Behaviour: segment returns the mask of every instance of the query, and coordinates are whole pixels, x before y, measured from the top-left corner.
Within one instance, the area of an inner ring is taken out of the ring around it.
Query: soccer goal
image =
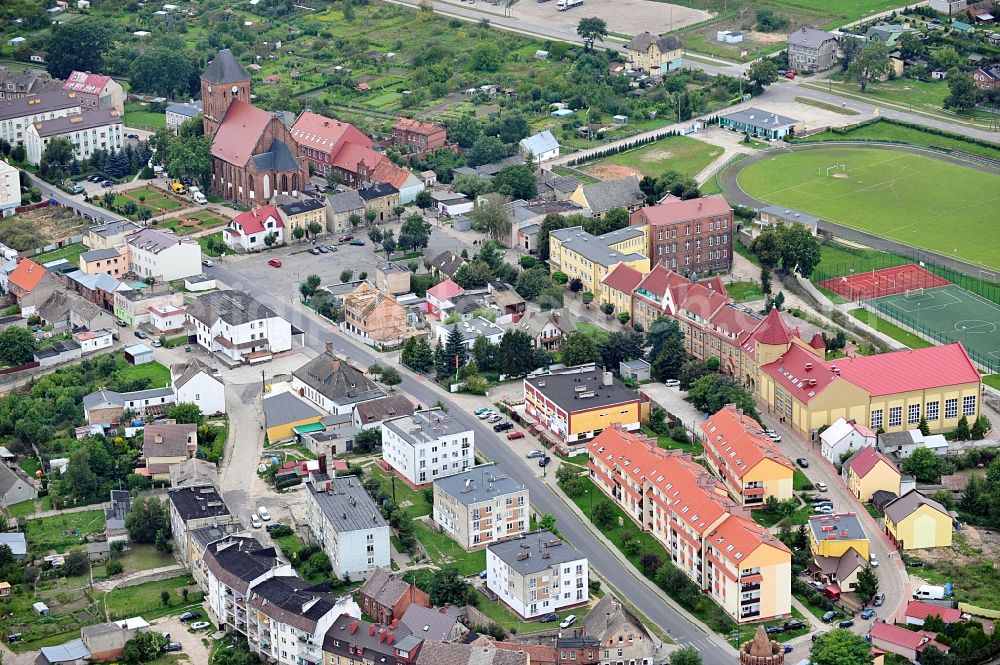
[[[829,177],[838,173],[846,173],[846,164],[838,164],[826,168],[826,176]]]
[[[924,294],[924,288],[915,288],[911,289],[907,289],[905,292],[905,299],[910,299],[922,297]]]

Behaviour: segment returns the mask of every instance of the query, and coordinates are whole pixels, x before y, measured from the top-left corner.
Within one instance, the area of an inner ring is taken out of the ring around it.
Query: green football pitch
[[[738,185],[750,196],[769,203],[798,209],[838,224],[915,247],[990,268],[1000,268],[1000,176],[929,157],[880,148],[840,146],[783,153],[748,165],[738,175]]]
[[[1000,371],[1000,305],[955,285],[950,285],[933,288],[919,289],[867,301],[881,314],[919,332],[923,332],[940,343],[960,341],[976,361],[990,366],[993,372]]]

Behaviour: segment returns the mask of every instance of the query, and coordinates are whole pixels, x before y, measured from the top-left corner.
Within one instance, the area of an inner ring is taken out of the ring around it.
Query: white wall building
[[[554,158],[559,156],[560,146],[553,134],[548,129],[542,132],[522,139],[519,143],[519,151],[526,157],[530,156],[533,162],[537,164]]]
[[[282,562],[273,547],[266,548],[249,534],[224,536],[206,547],[202,560],[208,605],[212,620],[222,628],[242,632],[245,636],[247,622],[246,599],[252,586],[275,576],[291,576],[295,574],[290,564]]]
[[[846,452],[852,454],[862,448],[877,445],[877,435],[865,425],[840,418],[820,434],[821,446],[821,454],[832,464],[839,465]]]
[[[49,90],[36,94],[32,94],[17,98],[11,98],[0,100],[0,139],[6,140],[13,146],[26,144],[25,134],[26,128],[36,122],[48,121],[67,116],[80,114],[82,110],[81,99],[74,93],[70,93],[60,90]]]
[[[202,271],[201,262],[202,258],[201,247],[198,242],[191,238],[178,236],[171,231],[152,228],[146,228],[128,236],[126,240],[129,250],[129,270],[142,278],[152,277],[162,282],[172,281],[198,274]]]
[[[491,545],[487,549],[487,587],[520,616],[529,619],[587,602],[589,574],[588,560],[574,548],[547,531],[538,531],[521,538]]]
[[[264,249],[268,246],[264,238],[273,233],[275,239],[272,245],[276,246],[285,243],[284,230],[285,225],[280,214],[275,206],[268,205],[254,208],[239,215],[231,220],[223,230],[223,238],[225,245],[231,249],[238,250],[245,252]]]
[[[307,488],[307,520],[314,538],[330,559],[333,575],[341,579],[345,574],[353,579],[362,579],[376,567],[388,568],[390,564],[390,528],[375,503],[363,488],[359,479],[353,476],[329,478],[323,474],[311,475]]]
[[[96,150],[115,151],[121,149],[124,143],[124,125],[119,117],[103,109],[98,109],[87,112],[34,123],[26,127],[24,133],[28,164],[38,165],[48,144],[56,138],[64,138],[74,145],[76,159],[81,160],[88,159]]]
[[[192,361],[188,363],[171,365],[170,369],[171,375],[171,384],[175,392],[177,403],[192,403],[198,406],[203,414],[212,415],[226,412],[224,384],[217,374],[212,374],[209,368],[198,361]]]
[[[186,310],[182,307],[165,304],[158,306],[150,306],[148,309],[148,320],[151,326],[157,331],[161,333],[178,330],[183,327],[186,317]]]
[[[382,428],[383,459],[412,486],[427,485],[435,480],[464,471],[474,464],[474,432],[471,425],[458,418],[438,408],[434,408],[399,418],[384,420]]]
[[[290,323],[279,316],[272,310],[241,291],[226,290],[206,293],[190,302],[187,307],[187,319],[194,326],[198,344],[209,351],[226,357],[234,363],[267,361],[276,353],[290,350],[292,346],[292,329]]]
[[[97,330],[88,330],[74,333],[73,338],[80,345],[82,354],[85,355],[114,345],[114,334],[111,330],[103,329]]]
[[[165,111],[166,121],[166,127],[174,132],[175,136],[178,133],[180,125],[202,113],[203,104],[201,100],[184,103],[174,103],[167,105]]]
[[[0,218],[14,213],[14,209],[21,205],[20,178],[18,169],[5,162],[0,159]]]
[[[480,316],[468,321],[460,321],[456,323],[438,326],[436,330],[436,338],[442,345],[446,344],[448,338],[453,328],[458,327],[463,337],[463,343],[467,350],[472,350],[476,340],[479,336],[483,336],[492,344],[499,344],[506,329]]]

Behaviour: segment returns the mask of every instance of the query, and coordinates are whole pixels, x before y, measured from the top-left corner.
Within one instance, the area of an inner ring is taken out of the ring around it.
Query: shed
[[[137,344],[125,347],[124,351],[126,360],[129,364],[136,365],[146,364],[153,361],[152,349],[143,344]]]
[[[39,601],[32,604],[32,606],[34,611],[40,616],[48,616],[49,612],[49,608],[44,602]]]
[[[614,115],[613,118],[614,123],[621,125],[627,124],[628,120],[628,115]]]
[[[91,563],[102,563],[106,561],[110,558],[110,543],[106,541],[101,541],[99,542],[92,542],[87,544],[87,551],[89,559]]]
[[[621,361],[619,367],[619,374],[624,378],[630,378],[639,381],[645,381],[651,379],[651,364],[643,359],[634,359],[636,360]]]
[[[572,110],[565,108],[561,109],[558,109],[550,113],[551,117],[559,119],[564,119],[573,116],[574,112]]]

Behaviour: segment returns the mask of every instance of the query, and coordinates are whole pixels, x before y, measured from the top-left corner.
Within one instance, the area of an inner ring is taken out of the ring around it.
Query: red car
[[[277,259],[270,259],[267,263],[271,266],[276,268],[280,268],[282,265],[281,261]]]
[[[786,78],[791,79],[795,79],[796,75],[796,71],[788,71],[785,75]]]
[[[525,433],[518,431],[512,431],[507,434],[507,440],[513,440],[520,439],[525,437]]]

